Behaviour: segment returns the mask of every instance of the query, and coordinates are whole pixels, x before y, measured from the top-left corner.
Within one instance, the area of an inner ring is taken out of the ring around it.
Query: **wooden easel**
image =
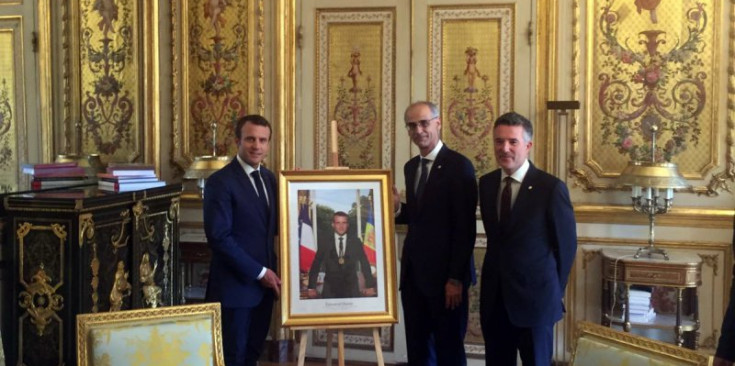
[[[326,357],[326,365],[331,366],[332,362],[331,354],[332,350],[332,333],[328,330],[337,330],[338,340],[338,366],[345,366],[344,351],[344,329],[367,328],[372,328],[377,361],[378,366],[384,366],[384,361],[382,353],[382,346],[380,341],[379,328],[392,325],[390,324],[367,324],[364,325],[318,326],[320,327],[313,326],[293,327],[290,329],[301,331],[298,359],[298,366],[304,366],[306,349],[309,330],[324,329],[327,331]],[[331,170],[336,170],[349,169],[349,167],[339,166],[338,141],[337,125],[336,121],[331,121],[330,126],[330,152],[328,158],[328,166],[324,169]]]
[[[390,324],[369,324],[367,325],[348,325],[315,327],[311,326],[297,327],[292,327],[291,330],[300,330],[301,334],[299,343],[298,366],[304,366],[307,341],[309,330],[323,329],[327,330],[326,359],[326,365],[331,366],[332,362],[331,354],[332,348],[332,334],[328,330],[337,330],[338,340],[338,366],[345,366],[344,349],[344,329],[367,328],[372,328],[377,362],[378,366],[384,366],[384,361],[382,353],[382,346],[380,341],[379,328],[392,325]]]

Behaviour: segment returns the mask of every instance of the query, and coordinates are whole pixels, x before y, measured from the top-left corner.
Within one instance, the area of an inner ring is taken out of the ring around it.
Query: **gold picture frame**
[[[86,314],[77,314],[77,366],[119,364],[140,364],[139,356],[161,364],[199,364],[224,365],[222,346],[221,311],[219,302],[202,304]]]
[[[571,366],[608,364],[645,365],[712,366],[712,357],[692,350],[654,340],[633,334],[620,331],[585,321],[580,321],[577,326],[577,332],[572,355]]]
[[[393,324],[397,321],[395,246],[391,172],[387,170],[324,170],[320,171],[284,171],[280,173],[279,185],[280,232],[281,244],[280,251],[282,290],[282,321],[284,326],[297,327],[348,327]],[[334,237],[332,221],[341,211],[348,217],[347,242],[344,258],[340,257],[339,266],[349,266],[351,261],[365,253],[364,260],[353,262],[355,269],[362,268],[362,263],[368,262],[375,285],[370,287],[363,271],[356,271],[357,280],[349,285],[357,287],[347,295],[328,295],[309,283],[318,281],[322,289],[326,276],[319,273],[321,268],[316,260],[320,255],[321,251],[336,250],[327,238]],[[360,241],[353,240],[350,252],[350,238],[356,236]],[[317,265],[312,278],[310,274],[313,265]],[[309,296],[310,287],[315,291],[313,296]],[[361,249],[354,249],[355,243],[361,245]],[[375,292],[364,291],[368,287]]]

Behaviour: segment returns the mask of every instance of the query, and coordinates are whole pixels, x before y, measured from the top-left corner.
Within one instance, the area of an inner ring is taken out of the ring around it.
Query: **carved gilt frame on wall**
[[[158,3],[124,0],[98,3],[90,0],[64,2],[62,11],[64,15],[64,119],[62,127],[66,135],[65,153],[99,154],[103,163],[114,161],[130,162],[134,161],[150,163],[160,169],[160,137],[158,72],[159,68],[158,45]]]
[[[735,163],[732,156],[732,140],[735,106],[729,105],[725,114],[717,112],[723,107],[717,97],[724,88],[719,78],[722,29],[719,2],[681,3],[676,6],[645,8],[639,14],[631,5],[604,0],[596,0],[583,9],[579,1],[574,2],[573,32],[577,41],[573,43],[573,99],[583,98],[584,116],[571,116],[571,144],[568,169],[574,183],[585,191],[598,191],[614,189],[614,182],[609,179],[617,177],[629,160],[650,159],[650,125],[656,125],[660,132],[657,139],[657,158],[676,162],[684,176],[695,184],[691,192],[713,196],[730,189],[729,183],[735,179]],[[585,33],[583,38],[581,16],[584,11],[586,15]],[[728,80],[733,81],[733,70],[729,66]],[[733,46],[733,36],[729,36],[728,45]],[[721,123],[723,114],[727,118],[728,124]],[[733,90],[727,90],[728,98],[732,98]],[[728,62],[732,67],[734,62],[731,56]],[[718,131],[724,125],[727,131]],[[724,140],[724,149],[718,149]],[[731,8],[730,19],[735,17]],[[586,48],[582,54],[582,41]]]
[[[326,168],[328,155],[332,148],[327,142],[330,128],[330,121],[336,121],[338,139],[340,165],[361,169],[376,168],[389,169],[393,167],[394,156],[395,94],[394,86],[396,63],[395,49],[396,39],[396,8],[351,8],[347,9],[318,9],[315,16],[316,41],[315,94],[315,159],[317,168]]]
[[[28,150],[26,134],[28,134],[25,113],[25,97],[23,51],[22,17],[11,16],[13,17],[0,17],[0,48],[5,50],[0,58],[0,168],[4,173],[0,181],[0,192],[16,191],[20,186],[22,177],[20,173],[20,164],[28,160]]]
[[[229,1],[225,5],[193,6],[189,0],[171,0],[173,75],[172,92],[173,106],[173,137],[172,160],[182,170],[188,168],[195,156],[212,155],[233,156],[236,148],[232,142],[234,120],[245,114],[264,114],[265,108],[264,64],[264,0],[249,1],[245,0]],[[216,139],[211,138],[216,126]],[[279,9],[284,7],[279,0]]]
[[[433,6],[429,8],[429,100],[439,101],[443,125],[442,140],[470,158],[479,176],[494,170],[496,166],[492,157],[492,126],[498,116],[513,109],[515,10],[514,4],[459,6]]]

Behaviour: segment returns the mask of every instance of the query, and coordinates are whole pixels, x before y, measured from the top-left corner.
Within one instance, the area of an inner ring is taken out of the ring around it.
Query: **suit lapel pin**
[[[437,169],[441,169],[442,167],[443,166],[439,165],[438,164]]]
[[[528,186],[528,190],[532,190],[533,188],[533,186]]]

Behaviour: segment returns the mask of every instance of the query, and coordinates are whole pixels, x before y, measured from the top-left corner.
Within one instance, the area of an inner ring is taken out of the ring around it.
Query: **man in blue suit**
[[[452,366],[467,365],[463,342],[467,326],[468,312],[468,288],[473,279],[472,257],[476,233],[476,223],[477,187],[474,168],[467,158],[444,145],[439,138],[441,124],[438,107],[431,102],[415,102],[406,109],[404,117],[409,136],[419,149],[420,154],[407,162],[404,167],[406,183],[407,202],[402,205],[397,191],[394,186],[394,209],[397,213],[396,223],[409,225],[401,257],[400,289],[404,315],[409,366],[442,365]]]
[[[224,358],[227,365],[256,365],[268,332],[273,303],[280,295],[280,280],[276,272],[277,265],[274,247],[274,238],[277,231],[277,213],[276,181],[274,175],[261,164],[268,151],[272,131],[269,122],[260,115],[250,115],[239,118],[235,127],[236,142],[238,153],[231,163],[215,173],[207,180],[204,195],[204,228],[212,254],[206,301],[221,302]]]
[[[493,133],[495,156],[500,168],[481,177],[479,185],[481,214],[488,241],[488,246],[482,269],[480,305],[481,324],[484,338],[487,365],[516,365],[518,350],[524,365],[551,365],[553,350],[553,326],[562,316],[564,291],[576,251],[576,223],[567,188],[561,180],[536,168],[528,159],[532,143],[533,130],[530,120],[512,111],[501,116],[495,121]]]

